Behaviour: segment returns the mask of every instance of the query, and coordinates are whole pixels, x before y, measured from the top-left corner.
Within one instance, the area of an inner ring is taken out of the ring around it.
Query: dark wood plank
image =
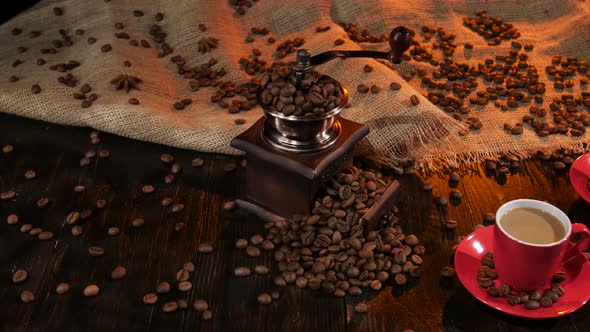
[[[573,221],[589,223],[590,207],[573,192],[566,175],[556,175],[550,166],[537,161],[525,162],[520,172],[496,179],[476,165],[461,169],[462,178],[458,188],[463,194],[462,204],[441,209],[434,207],[432,194],[449,194],[448,174],[442,172],[416,176],[401,176],[400,217],[406,232],[418,235],[427,249],[421,278],[402,288],[389,284],[380,292],[369,291],[359,298],[349,297],[339,299],[317,292],[289,287],[280,290],[280,299],[267,306],[258,305],[255,298],[260,292],[276,290],[271,278],[277,267],[270,252],[253,259],[234,247],[236,238],[247,238],[256,233],[264,234],[264,221],[243,211],[223,211],[222,204],[243,194],[245,187],[245,171],[240,167],[232,173],[223,172],[223,165],[230,162],[239,163],[242,158],[198,153],[133,141],[104,133],[100,146],[92,146],[88,139],[89,129],[57,126],[0,114],[0,145],[10,143],[16,147],[11,154],[0,154],[0,191],[15,189],[19,195],[15,201],[0,202],[0,328],[11,330],[113,330],[292,331],[402,331],[409,328],[418,331],[444,330],[453,331],[578,331],[590,325],[590,306],[586,306],[575,313],[559,319],[534,321],[507,316],[483,305],[466,291],[457,280],[443,282],[439,277],[440,268],[451,263],[451,252],[458,236],[470,233],[482,220],[484,213],[494,211],[507,200],[525,197],[546,200],[566,211]],[[193,288],[186,294],[176,291],[162,296],[155,306],[145,306],[141,300],[145,293],[154,291],[158,281],[173,281],[175,274],[187,260],[197,265],[191,277]],[[206,322],[193,310],[167,314],[161,311],[162,303],[181,298],[191,302],[197,298],[208,300],[214,318]],[[94,216],[83,224],[85,233],[76,239],[64,219],[70,211],[94,208]],[[19,232],[18,228],[27,221],[56,233],[54,240],[42,242]],[[184,169],[173,184],[165,184],[163,179],[171,167],[158,161],[162,152],[172,153]],[[259,263],[271,268],[268,276],[239,278],[233,276],[233,268],[242,265],[253,268]],[[79,160],[89,148],[110,150],[111,158],[94,160],[89,167],[80,168]],[[159,203],[165,195],[185,205],[184,212],[173,214]],[[29,272],[29,278],[23,285],[13,285],[10,280],[13,271],[22,268]],[[19,294],[23,288],[33,290],[38,297],[34,304],[20,304]],[[99,284],[102,293],[96,298],[85,298],[81,291],[89,283]],[[116,265],[126,266],[129,274],[122,280],[112,281],[109,274]],[[367,315],[354,314],[352,308],[358,301],[368,301],[371,309]],[[106,253],[101,257],[91,257],[86,250],[90,244],[104,246]],[[442,223],[446,217],[459,221],[457,232],[444,231]],[[208,241],[216,247],[212,254],[197,254],[197,245]],[[69,294],[58,296],[54,288],[64,280],[73,286]],[[7,225],[5,216],[16,211],[21,219],[18,225]],[[37,199],[46,194],[53,203],[42,209],[36,207]],[[143,217],[147,223],[140,229],[133,229],[130,224],[134,217]],[[109,237],[105,230],[114,225],[121,227],[121,236]],[[206,160],[203,168],[193,168],[190,161],[198,155]],[[26,181],[22,174],[32,168],[38,173],[37,179]],[[150,195],[140,192],[143,184],[153,184],[157,190]],[[95,208],[96,199],[108,200],[107,206],[100,211]],[[422,191],[423,182],[433,182],[434,193]],[[175,222],[186,222],[186,228],[178,233],[174,231]],[[87,186],[87,191],[75,194],[73,187],[79,184]]]

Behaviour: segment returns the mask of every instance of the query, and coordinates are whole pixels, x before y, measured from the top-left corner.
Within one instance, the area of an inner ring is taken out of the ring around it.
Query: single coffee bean
[[[130,98],[128,101],[129,104],[134,105],[139,105],[140,103],[140,101],[136,98]]]
[[[120,234],[120,228],[118,227],[109,227],[107,231],[107,234],[110,236],[116,236]]]
[[[101,48],[101,52],[106,53],[112,50],[112,46],[109,44],[104,44]]]
[[[390,82],[390,90],[395,91],[400,90],[402,86],[401,85],[401,84],[396,82],[392,82],[391,84]]]
[[[9,225],[13,225],[19,222],[19,217],[15,214],[11,214],[7,216],[7,222]]]
[[[14,149],[14,147],[12,145],[8,144],[4,145],[3,144],[2,151],[4,153],[9,153],[13,151]]]
[[[359,84],[357,87],[357,92],[364,94],[368,92],[369,92],[370,88],[366,85],[362,84]]]
[[[271,298],[274,300],[278,300],[280,296],[278,291],[274,291],[272,292],[271,293]]]
[[[498,288],[500,296],[505,297],[511,294],[511,289],[509,285],[505,283],[501,283]]]
[[[182,166],[180,164],[176,163],[171,166],[171,173],[174,174],[180,174],[178,173],[182,172]]]
[[[262,293],[257,296],[257,300],[259,304],[266,305],[271,303],[272,301],[270,294],[266,293]]]
[[[176,280],[179,281],[187,281],[190,277],[190,275],[188,271],[184,269],[180,269],[182,270],[177,271],[176,276]]]
[[[543,297],[547,297],[551,299],[554,302],[558,301],[559,297],[556,293],[550,290],[547,290],[543,292]]]
[[[399,273],[395,275],[394,279],[396,283],[396,284],[401,286],[406,284],[407,280],[406,275],[402,273]]]
[[[368,312],[368,305],[366,303],[362,302],[357,304],[356,304],[354,308],[354,311],[358,313],[363,313],[363,314]]]
[[[141,227],[145,224],[145,220],[141,218],[136,218],[132,220],[132,227],[136,228],[140,228]]]
[[[144,304],[154,304],[158,301],[158,297],[156,294],[152,293],[147,293],[149,294],[144,295],[142,300]]]
[[[174,157],[170,154],[166,153],[164,153],[160,155],[160,160],[164,163],[168,164],[174,161]]]
[[[206,311],[202,312],[202,319],[205,320],[210,320],[212,317],[212,312],[209,310],[204,310]]]
[[[248,245],[248,241],[245,239],[238,239],[237,241],[236,239],[235,245],[237,249],[245,249]]]
[[[207,310],[208,310],[208,303],[204,300],[200,299],[196,299],[193,304],[193,307],[195,311],[199,312],[203,312]]]
[[[539,308],[540,307],[540,303],[538,301],[534,300],[530,300],[525,303],[525,308],[529,310],[535,310]]]
[[[552,278],[553,282],[560,283],[566,280],[567,278],[567,274],[564,272],[558,272],[554,274]]]
[[[455,189],[451,189],[450,192],[450,199],[454,201],[461,201],[462,197],[462,196],[461,192]]]
[[[7,191],[0,194],[0,199],[2,199],[4,201],[8,201],[16,197],[16,193],[13,191]]]
[[[448,278],[455,276],[455,270],[451,267],[445,266],[447,267],[443,267],[441,271],[441,276]]]
[[[161,282],[157,285],[156,290],[157,293],[162,294],[169,293],[171,289],[171,287],[169,283],[165,281],[164,281],[162,282]]]
[[[88,248],[88,253],[92,256],[101,256],[104,254],[104,250],[102,247],[96,246],[91,246],[89,247]]]
[[[192,289],[192,283],[188,281],[183,281],[179,283],[177,287],[179,291],[180,291],[184,292],[189,290]]]
[[[213,251],[213,246],[209,243],[200,243],[198,246],[197,251],[200,253],[206,253],[204,254],[212,253]]]
[[[78,225],[74,225],[71,230],[71,234],[76,237],[82,234],[83,232],[83,230],[82,226]]]
[[[45,207],[49,203],[49,199],[45,197],[40,198],[37,202],[37,206],[41,208],[41,207]]]
[[[552,305],[553,304],[553,300],[551,298],[543,296],[539,301],[540,305],[544,307],[548,307]]]
[[[449,181],[453,183],[457,183],[459,182],[461,178],[459,174],[455,172],[452,172],[449,177]]]
[[[246,248],[246,252],[248,256],[253,257],[259,257],[261,254],[261,252],[259,248],[254,246],[249,246]]]
[[[237,165],[234,163],[228,163],[223,166],[223,170],[226,172],[231,172],[237,169]]]
[[[191,163],[193,167],[202,167],[204,164],[204,159],[200,158],[194,158]]]
[[[145,193],[150,194],[148,193],[153,193],[155,191],[155,187],[151,185],[144,185],[142,188],[142,192]]]
[[[28,290],[21,291],[20,298],[23,303],[30,303],[34,301],[35,300],[35,296],[32,292]]]
[[[107,201],[103,199],[98,199],[96,203],[96,207],[99,209],[101,209],[105,207],[107,203]]]
[[[42,90],[39,84],[33,84],[31,88],[31,92],[34,94],[39,94]]]
[[[250,268],[246,267],[238,267],[234,269],[234,275],[238,277],[244,277],[249,276],[251,275],[251,271]]]
[[[66,218],[66,222],[69,224],[74,224],[79,220],[80,214],[79,212],[75,211],[73,211],[68,214]]]
[[[98,295],[100,290],[98,286],[96,285],[91,285],[93,284],[86,286],[83,291],[83,295],[87,297],[92,297]]]
[[[296,287],[301,288],[306,288],[308,284],[308,279],[306,277],[300,276],[295,281],[295,283]]]
[[[174,213],[182,212],[183,211],[185,207],[184,204],[180,203],[176,203],[178,204],[174,204],[171,209],[171,212]]]
[[[410,98],[411,103],[415,106],[419,105],[420,101],[418,97],[416,95],[412,95]]]
[[[42,232],[44,231],[40,228],[38,227],[34,227],[36,228],[32,228],[29,232],[29,235],[33,236],[37,236],[38,235]]]
[[[274,284],[279,287],[286,287],[287,283],[283,277],[281,276],[275,276],[273,280]]]
[[[70,290],[70,285],[67,283],[63,282],[59,284],[58,285],[55,290],[55,291],[58,295],[62,295],[66,293]]]
[[[30,180],[34,179],[35,177],[36,179],[36,172],[32,170],[27,170],[29,171],[26,171],[24,175],[25,179]]]
[[[28,233],[33,227],[33,225],[31,224],[24,224],[20,227],[20,231],[23,233]]]
[[[74,191],[77,192],[82,192],[86,190],[86,187],[81,185],[78,185],[74,187]]]
[[[236,206],[235,201],[228,201],[223,204],[223,210],[227,211],[231,211],[231,210],[235,209]]]
[[[22,270],[18,270],[16,271],[15,271],[12,277],[12,282],[15,284],[19,284],[25,281],[26,280],[28,275],[26,271]]]
[[[184,310],[188,308],[188,304],[187,300],[183,299],[178,299],[177,301],[178,307],[179,309]]]
[[[483,218],[483,224],[487,226],[487,225],[491,225],[495,223],[495,214],[491,213],[486,213]]]
[[[127,270],[125,267],[121,266],[117,266],[111,273],[111,278],[114,280],[119,280],[123,278],[127,274]]]
[[[439,206],[446,206],[448,204],[448,200],[447,196],[443,195],[436,197],[436,204]]]
[[[529,296],[529,300],[535,301],[539,301],[542,296],[542,294],[538,291],[532,291]]]
[[[38,236],[39,240],[49,240],[53,238],[54,234],[52,232],[48,231],[42,231]]]
[[[349,294],[354,296],[358,296],[362,295],[362,289],[356,286],[353,286],[349,288],[348,292]]]
[[[256,265],[254,269],[255,273],[259,275],[263,275],[268,274],[269,270],[268,267],[267,267],[263,265]]]
[[[492,286],[491,286],[487,288],[487,293],[490,295],[494,297],[498,297],[500,292],[499,291],[496,287]]]
[[[259,245],[260,244],[264,241],[264,239],[261,234],[256,234],[251,237],[250,238],[250,243],[255,246]]]
[[[167,313],[173,312],[177,310],[178,309],[178,305],[177,302],[173,301],[172,302],[168,302],[163,305],[162,310]]]

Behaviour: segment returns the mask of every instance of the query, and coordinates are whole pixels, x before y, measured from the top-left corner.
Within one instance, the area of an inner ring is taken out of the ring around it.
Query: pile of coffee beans
[[[553,277],[553,282],[550,288],[541,292],[537,290],[530,292],[515,292],[508,284],[503,283],[496,286],[494,282],[499,277],[495,269],[492,253],[486,253],[481,260],[482,266],[479,267],[477,274],[477,279],[481,287],[485,288],[489,295],[495,297],[504,297],[509,304],[514,305],[522,304],[526,309],[535,310],[544,307],[549,307],[554,303],[558,301],[560,297],[564,295],[564,288],[559,284],[563,281],[567,279],[567,274],[563,272],[557,272]]]
[[[199,39],[197,43],[198,51],[199,52],[204,54],[209,52],[213,49],[218,47],[219,41],[220,40],[212,37],[201,37],[203,38]]]
[[[380,35],[372,34],[366,29],[358,29],[355,23],[343,23],[339,25],[341,25],[349,37],[352,41],[359,42],[378,43],[385,42],[389,40],[389,34],[384,34]],[[322,30],[317,32],[322,32]]]
[[[331,111],[342,103],[343,92],[337,81],[327,77],[321,77],[315,72],[306,73],[301,84],[304,89],[297,89],[295,83],[295,75],[293,70],[286,64],[280,62],[272,64],[270,71],[263,76],[260,83],[262,91],[260,94],[260,102],[267,109],[274,112],[279,112],[288,116],[320,116]]]
[[[476,12],[476,17],[464,17],[463,22],[465,26],[482,36],[488,40],[488,45],[499,45],[504,40],[516,39],[520,37],[520,32],[510,23],[504,22],[502,18],[498,17],[488,17],[486,11],[482,10]]]
[[[379,174],[352,167],[337,174],[329,180],[325,189],[319,193],[310,214],[306,215],[297,215],[290,219],[279,219],[265,223],[266,235],[255,234],[248,239],[237,239],[235,246],[251,257],[257,257],[264,251],[274,252],[274,259],[278,264],[279,274],[274,277],[274,284],[279,287],[294,285],[299,288],[307,288],[324,292],[339,297],[347,295],[360,296],[367,287],[378,292],[390,280],[402,287],[412,278],[419,278],[421,274],[422,256],[425,252],[425,247],[421,245],[417,235],[405,235],[398,221],[397,207],[381,218],[376,229],[365,233],[361,218],[379,199],[389,184]],[[239,267],[234,271],[237,276],[250,276],[251,271],[248,267]],[[269,268],[258,265],[253,271],[258,274],[266,274]],[[263,295],[259,297],[259,303],[269,303],[267,296]]]
[[[277,46],[276,52],[276,56],[279,60],[284,58],[289,54],[293,53],[302,46],[306,42],[304,38],[298,37],[297,38],[289,39],[281,43]]]

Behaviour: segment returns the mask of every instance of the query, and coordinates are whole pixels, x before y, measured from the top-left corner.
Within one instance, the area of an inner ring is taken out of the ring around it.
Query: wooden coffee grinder
[[[316,117],[288,116],[265,107],[260,101],[260,95],[264,87],[259,88],[257,95],[257,103],[263,108],[264,116],[244,132],[232,140],[231,146],[246,153],[246,178],[247,184],[246,197],[236,201],[239,206],[261,215],[276,215],[288,218],[296,214],[309,214],[315,195],[325,182],[339,171],[352,165],[352,153],[355,145],[370,132],[365,125],[342,118],[340,114],[348,101],[348,92],[344,86],[338,82],[343,92],[343,97],[340,104],[332,110]],[[345,58],[350,57],[384,59],[396,64],[401,62],[403,53],[410,47],[411,34],[409,29],[399,26],[392,30],[389,41],[390,51],[386,52],[359,50],[348,51],[332,50],[313,56],[308,49],[297,50],[296,61],[289,64],[295,73],[295,86],[299,89],[306,89],[301,83],[302,77],[314,67],[336,58]],[[370,223],[375,222],[387,211],[399,186],[396,180],[386,191],[378,202],[367,213],[364,219]]]

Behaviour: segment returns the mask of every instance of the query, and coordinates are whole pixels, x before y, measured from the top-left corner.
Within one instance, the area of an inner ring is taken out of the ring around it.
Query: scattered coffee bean
[[[49,199],[45,197],[40,198],[37,202],[37,206],[41,208],[42,207],[44,207],[48,205],[49,203]]]
[[[26,171],[24,175],[25,179],[30,180],[31,180],[36,178],[36,172],[33,170],[29,170],[27,171]]]
[[[487,225],[491,225],[495,223],[495,214],[491,213],[485,213],[483,219],[483,224],[487,226]]]
[[[436,204],[439,206],[446,206],[448,204],[448,200],[447,196],[441,195],[436,198]]]
[[[416,95],[412,95],[410,98],[411,103],[415,106],[419,105],[420,101]]]
[[[197,248],[197,251],[200,253],[208,254],[213,252],[213,246],[209,243],[200,243]]]
[[[231,211],[235,209],[236,205],[235,201],[228,201],[223,204],[223,210],[227,211]]]
[[[99,209],[101,209],[105,207],[107,203],[107,201],[103,199],[98,199],[96,203],[96,207]]]
[[[22,283],[26,280],[28,275],[26,271],[24,270],[18,270],[16,271],[15,271],[12,277],[12,281],[14,284],[18,284]]]
[[[145,220],[142,218],[136,218],[132,220],[132,223],[131,223],[134,228],[138,228],[142,227],[145,223]]]
[[[152,193],[155,191],[155,187],[151,185],[146,185],[142,186],[142,192],[147,194]]]
[[[34,227],[36,228],[32,228],[29,232],[29,235],[33,236],[37,236],[38,235],[42,232],[44,231],[40,228],[38,227]]]
[[[552,278],[553,282],[560,283],[566,280],[567,278],[567,274],[564,272],[558,272],[554,274]]]
[[[392,82],[391,84],[390,82],[390,90],[395,91],[396,91],[401,89],[401,84],[396,82]]]
[[[193,167],[202,167],[204,164],[204,159],[200,158],[197,158],[193,159],[191,163]]]
[[[162,310],[167,313],[173,312],[177,310],[178,309],[178,305],[177,302],[173,301],[172,302],[168,302],[163,305]]]
[[[248,256],[253,257],[259,257],[261,254],[261,252],[259,248],[254,246],[249,246],[246,248],[246,252]]]
[[[38,239],[41,240],[49,240],[53,238],[54,234],[52,232],[48,231],[44,231],[40,233],[39,232]]]
[[[183,264],[183,270],[187,271],[187,272],[191,273],[195,271],[195,264],[189,261]]]
[[[114,280],[119,280],[123,278],[127,274],[127,270],[125,267],[121,266],[118,266],[114,268],[114,269],[111,273],[111,278]]]
[[[176,280],[181,282],[183,281],[187,281],[190,277],[190,275],[188,271],[184,269],[180,269],[182,270],[177,271],[176,276]]]
[[[35,294],[28,290],[25,290],[21,292],[20,297],[21,301],[24,303],[30,303],[34,301],[35,299]]]
[[[59,283],[55,290],[55,291],[58,295],[62,295],[66,293],[70,290],[70,286],[68,283],[62,282],[63,283]]]
[[[107,231],[107,234],[110,236],[116,236],[120,234],[120,228],[118,227],[109,227]]]
[[[106,44],[101,47],[101,52],[106,53],[112,50],[112,46],[110,44]]]
[[[223,170],[226,172],[232,172],[232,171],[236,170],[237,166],[235,163],[228,163],[223,166]]]
[[[343,39],[339,38],[334,41],[334,46],[339,46],[343,44],[344,44],[345,41]]]
[[[82,234],[83,232],[83,230],[82,226],[78,225],[74,225],[71,230],[71,234],[76,237]]]
[[[34,94],[38,94],[42,91],[40,85],[38,84],[33,84],[31,88],[32,93]]]
[[[370,88],[367,85],[361,84],[360,83],[357,87],[357,92],[364,94],[365,93],[369,92]]]
[[[372,94],[377,94],[381,91],[380,87],[376,85],[372,85],[370,90]]]
[[[459,201],[461,201],[462,197],[462,196],[461,192],[455,189],[451,189],[450,192],[450,199],[456,202]]]
[[[156,290],[157,293],[162,294],[169,293],[171,289],[171,287],[169,283],[164,281],[165,282],[161,282],[157,285]]]
[[[91,246],[89,247],[88,248],[88,253],[92,256],[101,256],[104,254],[104,250],[102,247],[96,246]]]
[[[172,205],[171,212],[174,213],[178,213],[183,211],[185,207],[184,205],[185,204],[179,203]]]
[[[254,272],[259,275],[264,275],[268,274],[269,270],[268,267],[267,267],[263,265],[256,265],[254,269]]]
[[[174,174],[180,174],[178,173],[182,172],[182,166],[180,164],[176,163],[171,166],[171,173]]]
[[[192,290],[192,283],[188,281],[183,281],[179,283],[177,287],[179,291],[185,292],[190,290],[191,288]]]
[[[13,225],[19,222],[19,217],[15,214],[11,214],[7,216],[7,222],[9,225]]]
[[[168,197],[164,197],[161,202],[161,205],[165,207],[169,206],[171,205],[173,201],[172,198]]]
[[[209,307],[207,302],[204,300],[200,299],[196,299],[193,304],[193,307],[195,311],[199,312],[203,312],[207,310],[208,310]]]
[[[91,285],[93,284],[86,286],[83,291],[83,295],[87,297],[93,297],[99,294],[100,290],[98,286],[96,285]]]
[[[259,304],[266,305],[270,304],[272,301],[270,294],[266,293],[262,293],[257,296],[257,300]]]
[[[86,190],[86,187],[82,185],[78,185],[74,187],[74,192],[82,192]]]
[[[212,312],[209,310],[204,310],[206,311],[202,312],[202,319],[205,320],[210,320],[212,317]]]
[[[449,278],[455,276],[456,273],[454,269],[451,267],[445,266],[447,267],[443,267],[441,271],[441,276]]]
[[[238,277],[246,277],[251,275],[251,271],[250,268],[246,267],[238,267],[234,269],[234,275]]]
[[[140,103],[138,99],[136,98],[130,98],[128,101],[129,104],[134,105],[139,105]]]
[[[154,304],[158,301],[158,297],[156,294],[152,293],[147,293],[149,294],[144,295],[142,299],[143,303],[146,304]]]
[[[445,227],[448,229],[455,229],[457,226],[457,221],[453,220],[450,220],[450,219],[445,222]]]
[[[174,161],[174,157],[170,154],[166,153],[164,153],[160,155],[160,160],[164,163],[168,164]]]
[[[20,231],[23,233],[27,233],[33,228],[32,224],[24,224],[20,227]]]
[[[13,151],[13,146],[9,144],[7,144],[2,147],[2,152],[5,153],[9,153]]]

